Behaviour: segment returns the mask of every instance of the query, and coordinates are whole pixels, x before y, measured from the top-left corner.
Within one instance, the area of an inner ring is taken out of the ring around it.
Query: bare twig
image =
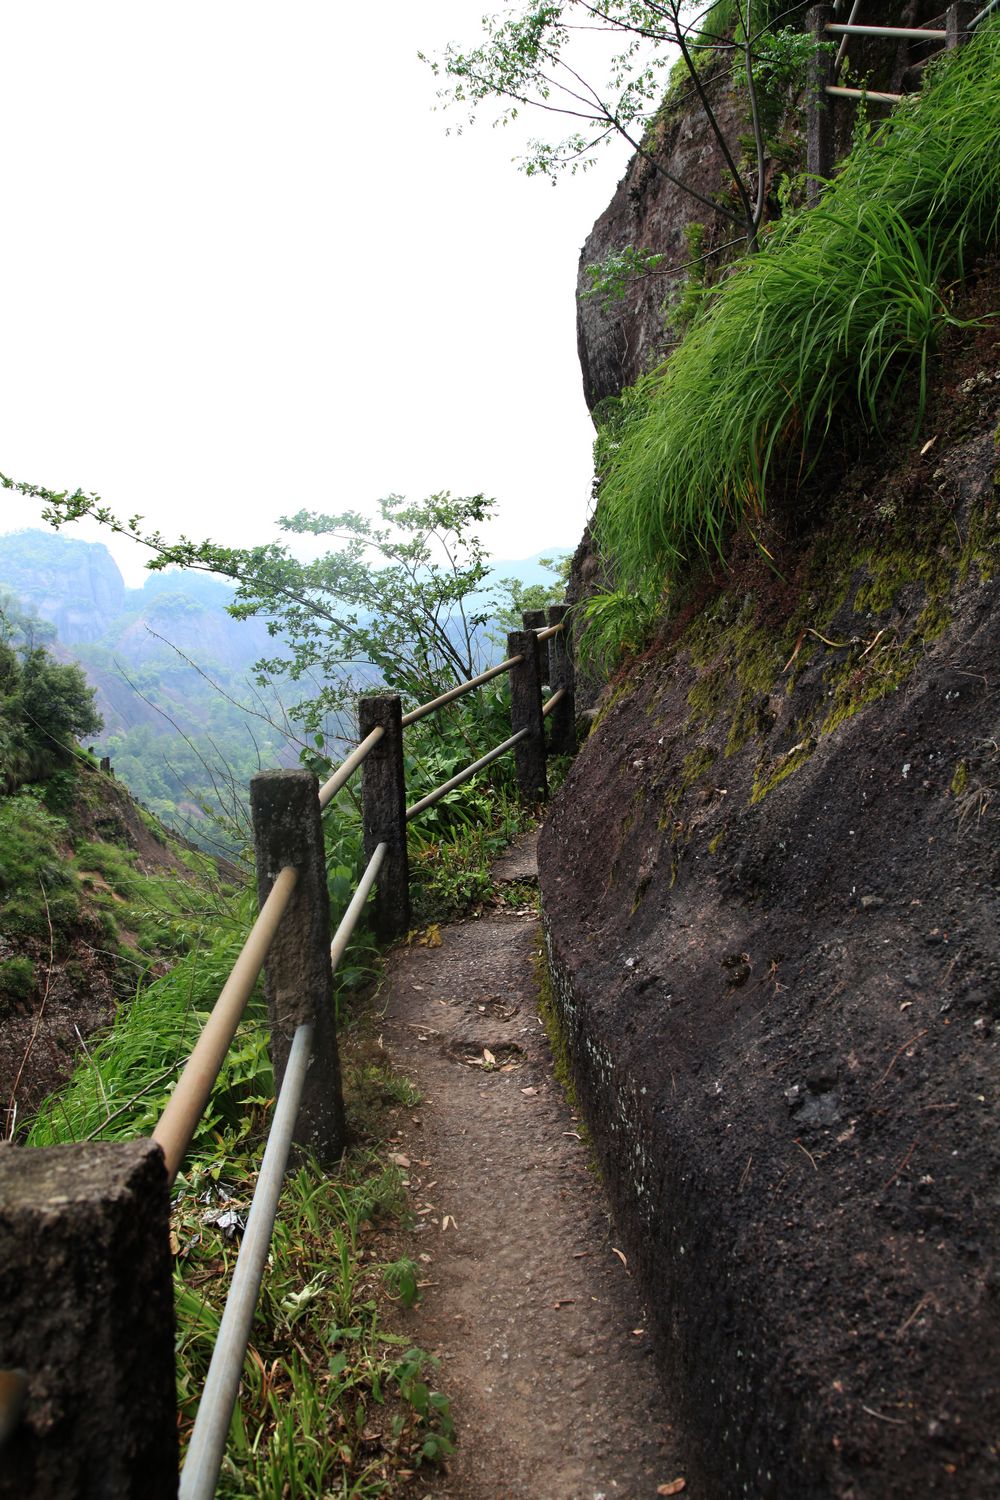
[[[900,1419],[892,1418],[876,1411],[866,1405],[862,1405],[862,1409],[865,1413],[874,1418],[885,1423],[902,1426],[907,1426],[906,1422]]]
[[[110,1109],[100,1070],[95,1064],[78,1026],[75,1022],[74,1029],[88,1063],[94,1074],[106,1112]]]
[[[884,1073],[877,1083],[876,1088],[880,1088],[888,1078],[900,1056],[904,1054],[907,1049],[928,1033],[929,1028],[924,1028],[903,1044],[897,1049]]]
[[[890,1176],[882,1185],[880,1192],[885,1192],[900,1175],[907,1165],[912,1157],[919,1140],[919,1136],[910,1146],[900,1163]]]
[[[818,1172],[818,1165],[813,1155],[801,1142],[797,1137],[793,1142],[798,1148],[807,1158],[811,1164],[814,1170]]]

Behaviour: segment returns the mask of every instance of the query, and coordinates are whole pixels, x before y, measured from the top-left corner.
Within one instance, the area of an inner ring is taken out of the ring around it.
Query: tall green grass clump
[[[245,898],[229,912],[221,912],[212,926],[205,922],[192,940],[192,949],[165,975],[139,986],[133,999],[119,1010],[111,1029],[91,1040],[68,1084],[43,1104],[26,1137],[30,1146],[45,1146],[86,1139],[129,1139],[150,1134],[166,1104],[174,1084],[239,953],[251,919],[249,901]],[[228,1128],[246,1133],[255,1106],[265,1104],[273,1092],[273,1075],[267,1051],[263,1001],[252,999],[195,1137],[195,1150]]]
[[[852,410],[872,429],[886,416],[915,367],[918,373],[916,402],[905,416],[918,425],[925,401],[930,354],[951,313],[953,292],[975,256],[996,243],[1000,197],[1000,21],[983,26],[973,41],[932,66],[923,93],[900,104],[884,128],[862,140],[819,204],[776,227],[760,253],[743,261],[723,284],[706,295],[705,306],[678,351],[632,394],[629,418],[607,461],[598,514],[600,543],[615,561],[619,588],[658,595],[684,562],[696,554],[719,552],[734,526],[756,527],[778,482],[795,485],[815,465],[835,417]]]

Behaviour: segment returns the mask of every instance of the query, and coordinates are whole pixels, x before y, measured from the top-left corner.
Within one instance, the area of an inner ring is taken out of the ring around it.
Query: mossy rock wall
[[[945,372],[924,433],[899,432],[863,455],[773,559],[734,555],[731,570],[701,580],[651,649],[611,685],[607,706],[550,814],[540,840],[541,887],[551,965],[573,1072],[625,1235],[656,1311],[665,1368],[686,1403],[691,1466],[703,1494],[884,1500],[917,1494],[987,1497],[1000,1492],[1000,1389],[994,1355],[1000,1333],[996,1102],[1000,1094],[1000,729],[995,672],[1000,655],[999,366],[994,334]]]

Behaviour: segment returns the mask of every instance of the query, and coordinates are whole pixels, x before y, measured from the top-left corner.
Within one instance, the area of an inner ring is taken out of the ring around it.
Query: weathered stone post
[[[327,1165],[341,1158],[345,1143],[344,1111],[336,1031],[330,947],[330,916],[317,777],[305,770],[261,772],[250,780],[259,904],[263,905],[280,870],[290,864],[298,870],[297,886],[270,948],[265,968],[270,1031],[270,1048],[277,1088],[280,1084],[297,1027],[310,1021],[314,1026],[312,1051],[294,1138]]]
[[[369,860],[380,842],[387,843],[387,852],[378,877],[375,902],[375,925],[378,936],[386,941],[407,932],[410,922],[406,825],[406,803],[400,698],[395,693],[361,697],[358,701],[359,734],[364,739],[377,725],[382,727],[383,735],[363,763],[362,804],[365,855]]]
[[[58,1495],[80,1500],[175,1500],[178,1481],[172,1269],[169,1241],[169,1191],[162,1151],[150,1140],[37,1149],[0,1145],[0,1367],[27,1371],[27,1389],[21,1416],[0,1453],[0,1495],[5,1500],[49,1500]]]
[[[515,762],[519,794],[523,802],[530,804],[547,798],[546,756],[538,641],[533,631],[510,632],[507,639],[507,657],[521,656],[522,660],[510,670],[512,732],[528,729],[528,735],[514,747]]]
[[[945,27],[947,35],[945,45],[948,50],[954,50],[969,40],[971,34],[969,24],[977,12],[978,6],[967,0],[956,0],[946,9],[946,22]]]
[[[550,751],[557,754],[575,754],[577,749],[575,697],[575,672],[568,607],[563,605],[549,607],[548,622],[550,626],[562,624],[563,629],[549,639],[550,669],[550,686],[553,692],[564,689],[564,696],[551,712]]]
[[[825,89],[834,82],[835,62],[828,48],[816,49],[810,59],[807,86],[807,171],[812,179],[831,177],[834,163],[834,110],[832,97],[826,94]],[[832,5],[824,3],[810,8],[806,17],[808,27],[815,43],[829,42],[830,38],[825,29],[833,15]],[[811,179],[807,190],[808,201],[817,202],[822,190],[821,184]]]

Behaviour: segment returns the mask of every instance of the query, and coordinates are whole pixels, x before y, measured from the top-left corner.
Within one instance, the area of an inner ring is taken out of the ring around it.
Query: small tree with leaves
[[[58,663],[43,646],[33,644],[34,615],[24,612],[8,592],[0,601],[0,791],[10,792],[25,782],[42,779],[74,756],[74,739],[99,732],[103,723],[95,705],[95,695],[80,666]]]
[[[509,123],[525,108],[571,121],[568,134],[532,139],[520,164],[528,175],[542,174],[554,181],[564,172],[574,173],[591,165],[601,147],[616,136],[625,140],[655,171],[694,201],[729,220],[750,249],[756,248],[765,205],[765,133],[759,96],[759,76],[772,72],[775,35],[804,62],[803,38],[789,30],[776,32],[778,22],[803,10],[795,4],[772,20],[768,14],[778,8],[766,0],[719,0],[701,9],[673,0],[563,0],[559,3],[533,4],[482,19],[483,39],[470,49],[450,43],[439,58],[425,58],[443,85],[438,94],[443,104],[465,106],[472,121],[483,101],[500,100],[503,109],[496,123]],[[731,181],[732,193],[711,198],[690,183],[672,174],[651,148],[649,129],[659,111],[675,66],[686,80],[686,96],[703,111]],[[728,73],[746,91],[754,161],[745,164],[739,143],[728,139],[712,99],[711,83]],[[575,58],[573,43],[583,33],[607,42],[603,76],[584,76]],[[714,73],[705,69],[707,60],[719,64]]]
[[[308,695],[288,711],[308,733],[316,734],[327,715],[346,712],[358,690],[377,682],[416,702],[475,675],[490,644],[484,628],[510,604],[510,584],[491,583],[488,557],[477,528],[488,519],[496,503],[482,495],[458,498],[443,492],[413,503],[394,495],[380,501],[375,519],[352,511],[332,515],[304,510],[279,522],[286,534],[320,540],[325,550],[311,562],[294,557],[284,542],[243,549],[183,538],[173,542],[144,526],[142,516],[120,519],[93,494],[56,492],[0,476],[0,485],[44,501],[43,517],[56,526],[88,516],[139,542],[154,554],[148,566],[155,571],[172,565],[220,574],[237,585],[230,611],[236,618],[263,617],[276,643],[276,654],[257,663],[259,672],[308,684]]]

